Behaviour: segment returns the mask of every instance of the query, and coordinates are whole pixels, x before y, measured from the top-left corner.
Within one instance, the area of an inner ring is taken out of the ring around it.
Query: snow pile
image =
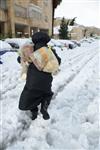
[[[55,34],[59,34],[60,25],[55,27],[54,28],[53,30],[55,31],[53,31],[55,36]]]
[[[1,93],[2,91],[1,100],[1,120],[0,125],[2,129],[0,132],[0,138],[2,135],[2,139],[0,139],[0,149],[5,150],[3,149],[10,150],[99,150],[99,138],[100,134],[99,125],[99,87],[98,82],[99,76],[98,72],[99,56],[99,48],[98,39],[90,43],[83,42],[81,47],[76,47],[73,52],[65,47],[62,52],[59,46],[55,46],[57,52],[62,59],[62,64],[61,64],[59,73],[54,77],[52,88],[55,93],[50,106],[49,111],[51,118],[50,120],[46,121],[41,117],[41,113],[35,121],[31,121],[30,116],[30,111],[24,112],[18,110],[18,104],[20,95],[25,83],[25,82],[20,79],[20,74],[21,66],[16,62],[17,57],[17,53],[7,53],[1,57],[4,63],[0,67],[2,73],[1,78]],[[54,41],[58,44],[62,41]]]
[[[3,41],[0,40],[0,51],[5,50],[11,50],[12,48],[7,42]]]

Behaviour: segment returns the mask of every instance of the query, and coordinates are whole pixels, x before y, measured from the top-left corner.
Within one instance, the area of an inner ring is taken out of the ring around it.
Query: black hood
[[[44,32],[38,32],[36,33],[32,36],[32,40],[34,44],[34,50],[36,50],[44,46],[47,46],[47,43],[51,40],[49,36],[49,35]]]

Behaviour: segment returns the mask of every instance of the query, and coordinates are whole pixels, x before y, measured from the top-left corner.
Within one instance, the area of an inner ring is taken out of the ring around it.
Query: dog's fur
[[[38,70],[46,72],[55,74],[56,71],[57,73],[59,66],[57,59],[50,48],[46,47],[43,47],[35,51],[33,49],[33,45],[29,44],[26,44],[28,45],[24,45],[20,50],[21,64],[22,67],[21,76],[22,79],[26,79],[26,76],[29,63],[32,63],[33,62],[35,66],[36,66]]]
[[[22,46],[19,51],[19,54],[21,58],[21,64],[22,68],[21,73],[21,77],[22,79],[26,79],[27,70],[29,65],[29,63],[33,62],[32,61],[30,58],[30,54],[34,53],[33,52],[33,45],[32,44],[29,44]]]

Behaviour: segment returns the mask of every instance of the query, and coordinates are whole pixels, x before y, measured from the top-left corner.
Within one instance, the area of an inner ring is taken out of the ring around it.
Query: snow
[[[55,31],[53,31],[55,35],[56,34],[59,34],[60,25],[56,26],[55,26],[53,30]]]
[[[100,130],[99,131],[100,118],[99,111],[100,107],[99,92],[99,55],[100,53],[99,40],[92,40],[88,39],[89,42],[85,41],[81,43],[81,47],[77,47],[72,50],[63,47],[62,51],[60,47],[62,42],[55,40],[55,45],[56,51],[62,59],[62,61],[59,72],[54,77],[52,88],[55,93],[49,108],[51,119],[47,121],[43,120],[41,113],[35,121],[31,121],[30,116],[31,115],[29,111],[25,112],[19,110],[18,107],[19,98],[22,90],[24,86],[25,82],[21,80],[20,75],[21,66],[17,62],[17,58],[18,54],[15,52],[11,53],[7,53],[1,56],[3,63],[0,67],[1,73],[1,95],[0,124],[1,128],[0,133],[0,149],[5,150],[100,150],[99,144]]]
[[[67,47],[68,49],[69,45],[69,44],[73,45],[73,48],[76,47],[74,43],[72,41],[68,40],[59,40],[51,39],[49,43],[47,44],[54,47],[61,47],[59,48]]]
[[[13,42],[19,45],[20,46],[24,45],[26,43],[31,43],[32,42],[31,39],[27,38],[9,38],[4,40],[9,43]]]
[[[3,41],[0,40],[0,51],[5,50],[11,50],[12,48],[7,42]]]

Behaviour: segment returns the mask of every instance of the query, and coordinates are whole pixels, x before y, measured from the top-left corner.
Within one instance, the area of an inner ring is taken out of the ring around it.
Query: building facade
[[[4,35],[8,35],[14,37],[28,37],[32,35],[34,33],[40,30],[40,31],[44,31],[49,33],[49,35],[52,35],[52,26],[53,20],[54,10],[57,5],[57,0],[0,0],[0,34]]]

